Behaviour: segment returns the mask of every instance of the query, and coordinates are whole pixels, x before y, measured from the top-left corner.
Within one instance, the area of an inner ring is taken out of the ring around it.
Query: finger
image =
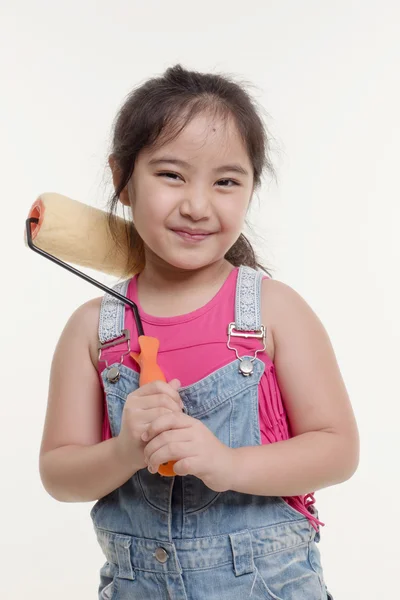
[[[167,383],[175,390],[177,390],[181,387],[181,383],[179,379],[176,378]]]
[[[176,461],[174,465],[173,464],[173,469],[176,474],[180,476],[193,475],[197,474],[196,469],[195,471],[196,456],[186,456],[186,457]]]
[[[169,383],[159,380],[157,380],[146,384],[140,387],[132,393],[138,396],[146,396],[158,394],[166,394],[171,397],[171,399],[179,403],[180,399],[179,393]]]
[[[150,423],[162,416],[167,414],[171,414],[175,411],[162,407],[155,408],[143,411],[138,420],[147,427]]]
[[[183,405],[179,397],[179,403],[173,400],[169,395],[162,393],[160,394],[142,397],[140,398],[132,396],[127,400],[126,405],[135,409],[147,410],[152,408],[161,407],[169,408],[173,411],[182,411]]]
[[[157,471],[161,463],[162,464],[171,461],[181,460],[191,454],[191,444],[188,442],[175,442],[161,447],[150,456],[148,460],[148,470],[153,473]]]
[[[182,429],[191,427],[193,424],[193,419],[186,414],[174,412],[175,413],[168,414],[161,416],[150,423],[146,431],[142,435],[142,441],[149,441],[164,431],[172,429]]]
[[[161,433],[155,437],[145,446],[144,451],[144,460],[149,461],[151,455],[163,446],[180,442],[191,442],[192,440],[190,434],[190,428],[186,428],[184,429],[177,429],[167,430]]]

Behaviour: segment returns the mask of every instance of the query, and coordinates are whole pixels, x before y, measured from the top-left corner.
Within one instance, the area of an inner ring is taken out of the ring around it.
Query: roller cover
[[[37,217],[40,223],[31,225],[32,237],[35,245],[47,252],[66,262],[90,268],[119,278],[134,275],[126,271],[128,251],[124,220],[117,216],[117,223],[119,239],[124,243],[121,248],[117,248],[109,231],[106,212],[57,193],[44,193],[39,196],[31,208],[28,217]]]

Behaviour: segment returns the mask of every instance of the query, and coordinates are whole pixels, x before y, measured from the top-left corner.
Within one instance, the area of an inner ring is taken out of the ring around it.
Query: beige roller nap
[[[117,248],[111,237],[107,223],[107,213],[63,195],[55,193],[45,193],[40,195],[31,207],[28,218],[34,217],[39,219],[39,224],[31,224],[32,238],[35,245],[47,252],[66,262],[86,267],[118,277],[132,275],[126,272],[128,250],[124,222],[123,218],[117,217],[117,226],[120,230],[119,238],[123,244],[121,248]]]

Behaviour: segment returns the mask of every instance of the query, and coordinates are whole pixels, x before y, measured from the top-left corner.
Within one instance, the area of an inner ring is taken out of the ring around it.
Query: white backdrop
[[[322,533],[321,549],[327,582],[336,600],[393,598],[397,596],[399,471],[397,467],[399,414],[398,369],[400,334],[398,265],[400,261],[399,159],[400,119],[399,112],[400,8],[398,2],[370,0],[245,1],[93,1],[1,0],[1,84],[0,105],[2,186],[1,285],[1,512],[3,519],[1,539],[2,599],[95,599],[102,557],[88,516],[92,504],[64,504],[54,501],[42,488],[38,471],[38,453],[46,406],[48,378],[53,350],[66,320],[77,306],[100,293],[93,287],[26,249],[23,242],[24,221],[31,204],[40,192],[55,191],[103,208],[111,190],[105,169],[111,123],[122,100],[134,85],[178,62],[198,70],[230,73],[255,85],[254,94],[270,116],[265,118],[275,140],[273,159],[278,172],[278,184],[264,185],[252,212],[263,260],[272,267],[274,276],[295,288],[316,311],[330,334],[357,417],[363,443],[359,471],[348,483],[316,493],[320,516],[327,524]]]

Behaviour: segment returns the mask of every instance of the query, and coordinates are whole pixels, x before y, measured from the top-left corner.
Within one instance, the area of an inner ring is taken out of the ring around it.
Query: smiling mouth
[[[175,230],[171,230],[171,231],[179,236],[183,239],[185,239],[189,241],[201,241],[213,235],[212,233],[190,233],[183,231]]]

